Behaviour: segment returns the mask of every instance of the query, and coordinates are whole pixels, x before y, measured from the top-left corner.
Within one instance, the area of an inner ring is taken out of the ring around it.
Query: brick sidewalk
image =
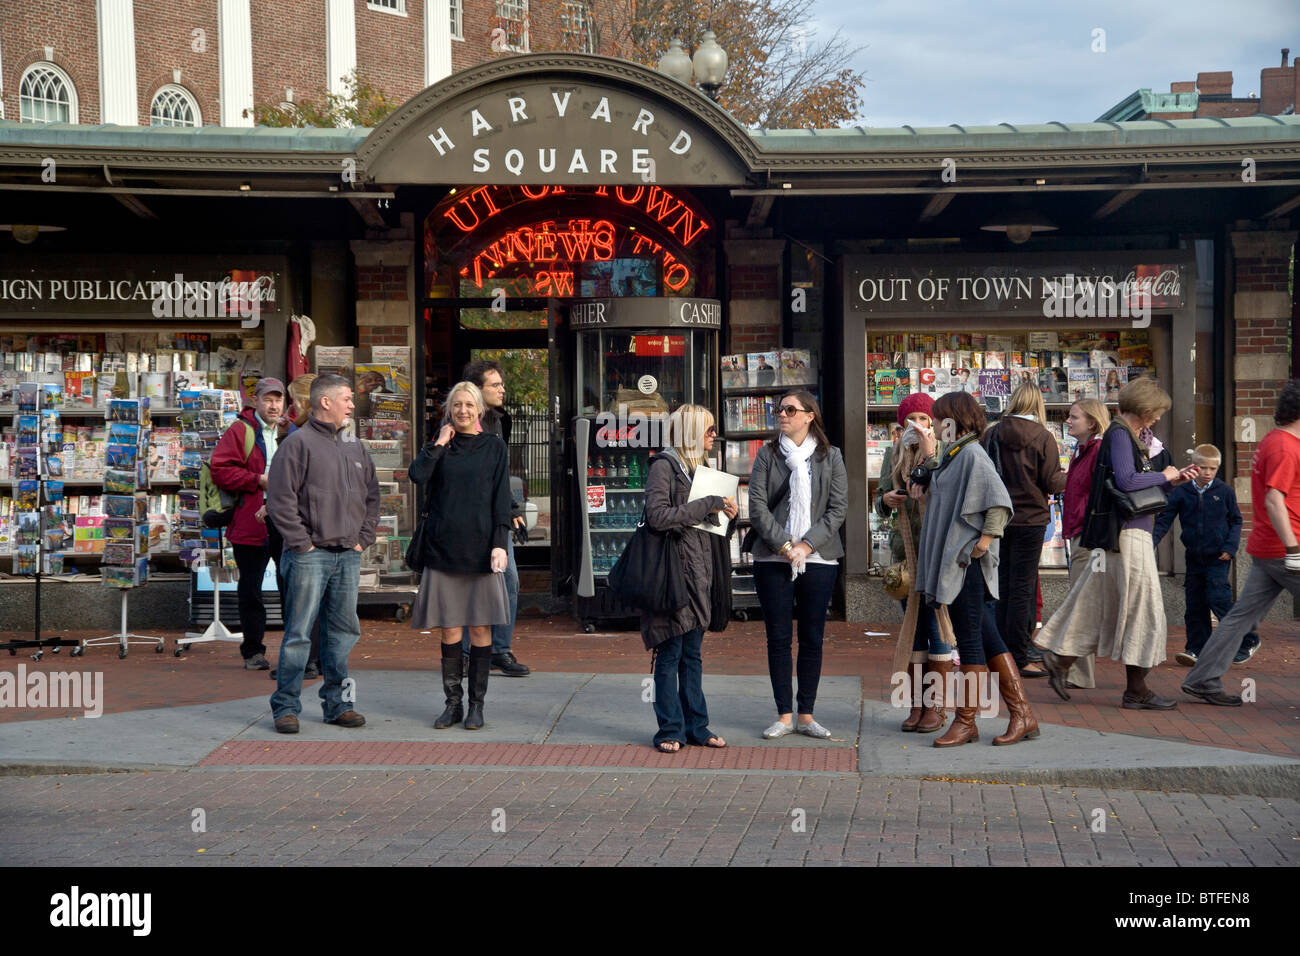
[[[1264,753],[1290,758],[1300,757],[1300,631],[1286,624],[1261,627],[1262,648],[1249,663],[1231,669],[1230,680],[1255,679],[1258,702],[1238,709],[1212,707],[1181,696],[1178,684],[1187,671],[1169,661],[1153,672],[1150,682],[1159,693],[1181,700],[1173,712],[1127,711],[1118,706],[1123,687],[1123,669],[1111,661],[1100,662],[1096,690],[1073,692],[1071,702],[1060,702],[1041,679],[1026,682],[1035,713],[1046,722]],[[161,656],[141,646],[120,661],[112,648],[93,648],[80,658],[48,653],[37,663],[26,654],[0,661],[0,669],[13,672],[20,662],[30,670],[96,670],[105,673],[107,713],[224,701],[271,694],[274,685],[266,672],[243,672],[235,644],[198,645],[178,660],[170,652],[177,634],[168,634],[168,650]],[[570,619],[521,619],[516,633],[515,650],[522,661],[537,671],[617,673],[649,673],[649,659],[636,633],[584,635]],[[828,676],[860,676],[867,699],[888,700],[892,638],[865,637],[864,630],[887,631],[897,626],[828,621],[822,673]],[[436,670],[439,650],[433,637],[387,620],[365,619],[362,639],[349,659],[353,670]],[[765,675],[767,671],[762,622],[733,623],[724,634],[707,634],[704,649],[706,674]],[[74,715],[72,711],[0,709],[0,722]],[[1168,647],[1182,647],[1182,628],[1170,628]],[[269,658],[275,662],[280,632],[268,634]],[[99,636],[97,632],[65,632],[70,637]]]
[[[1022,785],[1018,786],[847,776],[573,771],[242,771],[214,769],[184,772],[0,778],[0,857],[10,866],[488,865],[515,864],[582,866],[676,865],[1281,866],[1300,864],[1297,800]],[[192,832],[196,808],[204,811],[206,832]],[[1090,823],[1104,819],[1105,832],[1093,832]]]

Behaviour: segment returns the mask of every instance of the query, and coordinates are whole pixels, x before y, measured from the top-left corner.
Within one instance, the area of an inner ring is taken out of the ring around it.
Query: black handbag
[[[627,545],[607,577],[607,586],[623,605],[652,613],[665,614],[673,612],[687,605],[689,597],[677,543],[679,535],[672,531],[662,532],[651,529],[643,510],[642,517]]]
[[[1157,514],[1163,511],[1167,505],[1167,495],[1160,487],[1155,486],[1131,492],[1122,491],[1115,484],[1112,478],[1108,476],[1105,483],[1106,492],[1112,497],[1115,506],[1124,521],[1139,517]]]

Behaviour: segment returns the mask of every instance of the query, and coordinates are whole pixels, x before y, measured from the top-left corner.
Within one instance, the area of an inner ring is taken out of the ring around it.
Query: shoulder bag
[[[1131,492],[1122,491],[1114,482],[1112,470],[1106,477],[1105,488],[1112,498],[1121,518],[1125,521],[1162,512],[1167,504],[1167,494],[1161,487],[1154,486]],[[1134,458],[1140,472],[1149,473],[1151,469],[1149,460],[1129,434],[1129,438],[1133,445]]]
[[[607,586],[623,605],[651,613],[665,614],[678,610],[690,602],[677,543],[680,536],[675,531],[655,531],[649,524],[643,507],[642,516],[630,540],[607,577]]]

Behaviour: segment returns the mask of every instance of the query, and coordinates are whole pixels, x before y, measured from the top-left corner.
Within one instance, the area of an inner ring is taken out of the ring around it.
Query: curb
[[[1131,790],[1168,791],[1235,796],[1294,798],[1300,790],[1300,762],[1288,764],[1266,765],[1233,765],[1206,767],[1162,767],[1095,769],[1090,768],[1008,771],[1001,771],[974,778],[962,778],[923,774],[894,773],[879,775],[912,779],[989,784],[1020,784]]]
[[[0,763],[0,777],[15,776],[149,772],[178,772],[193,769],[188,765],[139,764],[117,764],[111,765],[93,763],[27,761]]]

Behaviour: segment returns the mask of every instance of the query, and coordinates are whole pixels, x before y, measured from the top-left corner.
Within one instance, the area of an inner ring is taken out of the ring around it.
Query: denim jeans
[[[931,655],[950,655],[953,649],[941,639],[935,611],[919,598],[919,606],[916,627],[912,648],[914,652],[927,652]],[[905,614],[907,610],[907,601],[904,599],[899,602]]]
[[[988,603],[988,591],[979,562],[971,561],[967,568],[962,589],[949,607],[949,612],[960,655],[961,665],[966,666],[986,665],[989,659],[1008,652],[997,628],[994,613]]]
[[[492,652],[494,656],[511,652],[513,627],[516,619],[520,581],[515,556],[513,540],[508,538],[507,545],[508,564],[505,572],[510,614],[510,623],[505,625],[492,625]],[[462,652],[468,655],[470,646],[469,628],[465,627],[462,632]]]
[[[1195,688],[1210,692],[1223,690],[1222,678],[1227,672],[1245,637],[1256,628],[1273,603],[1284,590],[1300,599],[1300,575],[1286,570],[1284,558],[1254,558],[1249,574],[1237,602],[1213,631],[1209,640],[1198,656],[1198,662],[1183,681],[1183,688]]]
[[[285,593],[285,577],[282,556],[285,550],[282,537],[268,516],[266,522],[270,559],[275,562],[277,591],[280,599],[282,626],[287,620],[287,603]],[[311,628],[311,647],[308,664],[315,665],[319,670],[320,656],[320,623],[318,619]]]
[[[1035,630],[1038,572],[1044,541],[1045,526],[1007,526],[1004,530],[999,552],[998,581],[999,599],[996,603],[996,624],[1003,643],[1013,656],[1020,669],[1028,663],[1031,638]]]
[[[1228,579],[1231,562],[1215,560],[1207,561],[1196,560],[1189,555],[1186,568],[1185,583],[1186,609],[1185,613],[1186,639],[1185,647],[1188,652],[1199,655],[1211,636],[1210,611],[1222,622],[1234,605]],[[1241,650],[1258,645],[1259,637],[1253,630],[1242,638]]]
[[[675,635],[657,646],[654,670],[654,710],[659,729],[654,738],[655,745],[671,739],[704,746],[709,737],[707,705],[702,690],[702,658],[701,653],[704,631],[699,629],[679,635]]]
[[[792,669],[798,671],[798,714],[813,715],[820,678],[823,636],[827,611],[839,570],[837,565],[808,563],[805,571],[792,582],[790,565],[786,562],[758,561],[753,565],[756,590],[764,617],[767,641],[769,672],[778,715],[792,712]],[[798,644],[797,665],[792,668],[791,651],[795,618],[798,623]]]
[[[286,612],[285,631],[277,667],[277,690],[271,698],[272,717],[301,713],[300,693],[310,647],[309,635],[314,621],[320,617],[322,685],[319,692],[326,721],[331,720],[353,707],[354,701],[343,701],[343,683],[347,676],[347,658],[360,636],[357,602],[361,554],[354,550],[335,552],[316,547],[304,555],[285,549],[281,561],[285,576]]]

